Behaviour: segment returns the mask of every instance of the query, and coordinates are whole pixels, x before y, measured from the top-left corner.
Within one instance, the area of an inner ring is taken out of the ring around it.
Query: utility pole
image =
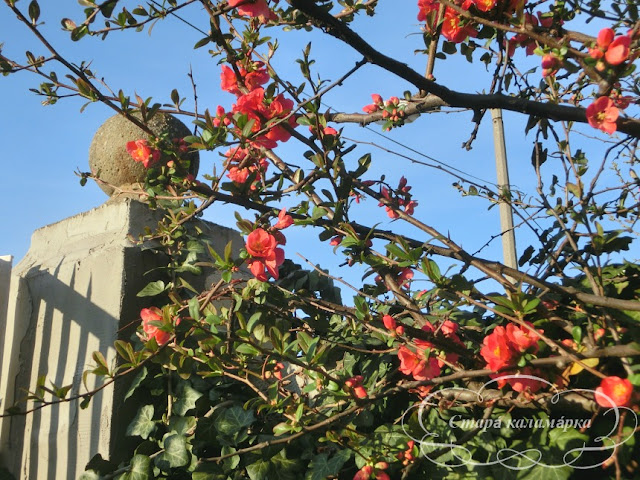
[[[510,186],[507,162],[504,129],[501,109],[491,109],[491,113],[493,124],[494,143],[497,175],[497,182],[500,194],[506,190],[510,190]],[[508,201],[499,201],[500,222],[502,235],[503,254],[504,264],[510,268],[518,269],[512,206]]]

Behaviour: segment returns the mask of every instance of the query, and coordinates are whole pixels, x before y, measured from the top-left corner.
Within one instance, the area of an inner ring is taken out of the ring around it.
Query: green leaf
[[[197,321],[201,320],[200,319],[200,309],[199,311],[200,306],[199,301],[197,297],[193,297],[189,302],[189,313],[192,318]]]
[[[131,384],[125,395],[124,400],[128,399],[135,391],[139,387],[146,377],[148,372],[144,366],[134,379]]]
[[[176,403],[175,401],[173,408],[174,413],[180,416],[184,416],[188,410],[195,408],[196,401],[200,398],[203,394],[193,388],[188,384],[184,384],[184,386],[178,390]]]
[[[175,434],[165,437],[163,444],[164,448],[164,452],[155,459],[155,464],[162,470],[167,471],[171,468],[176,468],[184,466],[188,464],[190,460],[190,456],[188,451],[186,438],[181,435]]]
[[[278,472],[278,480],[298,480],[300,477],[299,469],[301,465],[299,460],[291,459],[287,458],[285,449],[282,449],[279,453],[271,458],[271,462],[274,471]]]
[[[259,355],[260,351],[251,345],[249,344],[242,344],[238,346],[235,348],[236,352],[248,355]]]
[[[185,417],[175,416],[171,416],[169,423],[169,431],[182,435],[186,435],[195,428],[196,424],[196,418],[192,416]]]
[[[347,450],[342,450],[338,452],[331,458],[326,454],[316,455],[312,460],[305,476],[305,480],[324,480],[328,477],[337,475],[344,464],[351,456],[351,451]]]
[[[251,480],[269,480],[269,474],[270,462],[263,460],[258,460],[258,461],[246,467],[247,473]]]
[[[138,411],[135,417],[127,429],[126,436],[141,436],[144,440],[148,438],[155,428],[155,421],[153,420],[154,412],[154,406],[150,404],[141,407]]]
[[[132,457],[131,463],[131,470],[126,474],[124,478],[131,480],[147,480],[151,478],[151,459],[145,455],[137,454]]]
[[[551,444],[555,444],[563,451],[574,448],[582,447],[585,443],[589,441],[589,436],[581,433],[577,430],[573,428],[566,429],[562,428],[555,428],[549,432],[549,437]],[[571,442],[574,442],[570,445],[567,445]]]
[[[164,282],[160,280],[153,282],[151,282],[140,291],[137,295],[138,297],[153,296],[159,295],[165,291],[167,287],[166,287]]]
[[[239,406],[235,406],[224,411],[217,417],[214,423],[216,430],[221,433],[227,435],[232,435],[251,425],[256,420],[252,411],[248,411]]]
[[[38,20],[40,15],[40,8],[36,0],[32,0],[30,4],[29,5],[28,10],[29,16],[32,21],[33,24],[37,23]]]

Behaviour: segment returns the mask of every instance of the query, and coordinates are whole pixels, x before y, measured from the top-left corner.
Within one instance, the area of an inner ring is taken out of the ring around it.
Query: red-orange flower
[[[533,353],[537,352],[538,348],[539,335],[533,331],[523,328],[511,323],[509,323],[506,328],[506,336],[512,348],[517,351],[522,353],[533,347]],[[530,322],[526,322],[529,326],[533,328],[533,326]]]
[[[287,228],[293,224],[293,219],[289,214],[288,216],[286,208],[284,208],[279,212],[277,224],[275,224],[273,228],[278,229],[283,229]]]
[[[142,163],[146,169],[156,163],[160,160],[161,154],[159,150],[151,148],[148,144],[147,140],[141,139],[139,140],[131,141],[126,144],[126,150],[135,162]]]
[[[261,228],[257,228],[247,236],[246,243],[246,249],[251,256],[259,258],[265,258],[271,256],[274,250],[277,246],[276,238]]]
[[[510,364],[513,356],[513,352],[510,347],[508,341],[505,328],[501,326],[496,326],[492,333],[484,338],[482,347],[480,353],[487,363],[488,366],[491,370],[496,371]]]
[[[243,15],[260,18],[263,22],[270,19],[275,19],[277,18],[273,12],[268,7],[266,0],[228,0],[228,5],[231,7],[237,7],[237,11],[239,15]]]
[[[357,375],[350,378],[345,381],[345,386],[353,390],[354,395],[358,398],[362,399],[367,397],[368,395],[365,388],[361,385],[365,378],[361,375]]]
[[[511,386],[512,389],[517,392],[524,392],[535,393],[542,388],[543,384],[541,381],[535,378],[528,378],[531,377],[537,377],[536,372],[530,367],[525,367],[521,372],[515,373],[516,377],[507,379],[507,381]],[[525,375],[528,377],[522,377],[519,375]]]
[[[623,35],[615,38],[607,48],[605,54],[605,59],[608,64],[615,66],[619,65],[629,58],[629,49],[631,41],[631,37],[627,35]]]
[[[611,135],[616,131],[617,127],[616,122],[619,116],[619,110],[615,106],[613,101],[608,97],[602,96],[597,99],[587,107],[586,112],[588,123],[593,127],[601,130]]]
[[[630,381],[616,376],[610,376],[602,379],[600,386],[596,389],[595,400],[598,405],[608,408],[626,406],[629,404],[633,391],[633,387]]]
[[[438,361],[434,356],[430,356],[426,361],[424,358],[424,350],[418,350],[418,353],[415,353],[402,344],[398,351],[398,357],[401,363],[400,367],[400,371],[407,375],[413,376],[414,379],[419,381],[432,379],[440,375],[441,368],[440,367]]]
[[[438,10],[439,6],[438,2],[435,0],[419,0],[418,3],[419,13],[418,11],[417,19],[421,22],[426,21],[428,15],[433,12]]]
[[[474,4],[478,10],[479,10],[483,12],[487,12],[491,10],[495,7],[496,3],[496,0],[474,0]]]
[[[542,73],[543,77],[554,75],[556,74],[561,65],[561,59],[553,54],[545,54],[542,58],[541,65],[543,69]]]
[[[275,237],[261,228],[257,228],[247,236],[246,243],[246,247],[247,251],[252,258],[248,259],[249,267],[251,272],[259,281],[267,281],[267,272],[275,279],[279,279],[279,273],[278,268],[284,261],[284,252],[281,248],[277,248],[278,242]]]
[[[388,315],[384,315],[382,319],[383,321],[384,326],[389,330],[393,330],[396,328],[397,324],[395,320],[392,316]]]
[[[155,338],[157,344],[162,345],[169,341],[171,337],[171,333],[161,330],[159,327],[163,321],[162,311],[156,307],[146,308],[141,310],[140,315],[142,322],[143,331],[145,332],[147,339]]]
[[[606,50],[612,42],[614,38],[615,34],[614,30],[610,28],[604,28],[600,30],[600,31],[597,37],[596,43],[599,48],[603,50]]]
[[[460,43],[470,36],[475,37],[477,33],[473,26],[468,24],[461,26],[462,18],[452,9],[448,7],[445,11],[444,19],[441,32],[444,37],[448,40],[455,43]]]

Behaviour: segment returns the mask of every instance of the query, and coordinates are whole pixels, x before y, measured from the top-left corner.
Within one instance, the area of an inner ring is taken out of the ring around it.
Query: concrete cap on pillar
[[[146,178],[146,168],[140,163],[136,163],[127,152],[126,143],[141,139],[150,140],[150,135],[120,114],[108,118],[95,134],[89,149],[89,165],[92,173],[105,183],[98,182],[99,187],[108,195],[112,196],[115,191],[110,185],[128,190],[141,190]],[[192,134],[187,126],[175,117],[167,114],[157,113],[147,124],[149,128],[157,137],[167,133],[168,139],[181,138]],[[199,167],[199,155],[197,150],[186,154],[190,161],[190,173],[196,175]]]

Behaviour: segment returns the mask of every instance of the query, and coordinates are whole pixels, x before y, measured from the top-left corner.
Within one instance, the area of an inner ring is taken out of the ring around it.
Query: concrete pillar
[[[84,392],[82,373],[95,363],[92,358],[93,351],[102,352],[108,365],[115,366],[119,360],[113,345],[116,339],[130,340],[139,322],[139,311],[158,298],[137,297],[137,293],[150,281],[157,280],[167,259],[162,255],[133,242],[148,226],[152,231],[163,214],[136,200],[143,191],[146,170],[132,160],[125,148],[127,142],[150,138],[149,134],[117,116],[108,120],[96,133],[91,146],[89,163],[93,172],[103,181],[100,185],[107,194],[116,195],[100,207],[38,230],[33,234],[30,248],[25,258],[12,270],[6,316],[2,311],[10,262],[0,261],[0,411],[16,405],[23,411],[34,407],[34,403],[26,400],[29,391],[34,391],[40,376],[60,387],[72,385],[69,396]],[[78,401],[50,405],[29,414],[0,418],[0,474],[4,466],[18,479],[75,479],[83,472],[87,463],[97,454],[117,463],[122,455],[129,455],[125,431],[138,406],[123,402],[128,381],[121,381],[105,388],[95,395],[86,409],[81,409]],[[244,242],[235,231],[197,220],[198,230],[221,255],[228,241],[232,241],[235,255]],[[164,134],[170,139],[190,134],[189,129],[175,118],[158,114],[147,126],[158,136]],[[198,152],[189,152],[183,157],[193,175],[197,174]],[[192,285],[203,288],[218,280],[219,275],[189,280]],[[88,375],[88,390],[94,390],[102,380]],[[152,270],[157,277],[145,275]]]
[[[13,270],[9,310],[0,374],[0,395],[4,409],[15,402],[23,408],[34,403],[24,403],[25,392],[34,389],[39,376],[44,375],[58,386],[73,385],[70,395],[85,391],[81,388],[83,371],[91,364],[93,351],[101,351],[110,365],[116,365],[117,356],[112,344],[118,339],[129,339],[137,326],[140,309],[149,305],[150,299],[135,296],[152,279],[144,274],[164,263],[164,258],[150,250],[143,250],[132,242],[148,226],[152,227],[158,223],[146,204],[127,198],[111,200],[103,206],[38,230],[34,233],[30,249],[26,256]],[[94,397],[86,409],[81,409],[77,401],[50,406],[28,415],[5,418],[0,425],[0,462],[18,478],[47,479],[76,479],[95,454],[118,461],[118,449],[122,450],[126,426],[137,407],[124,405],[122,400],[126,386],[115,384],[106,388]],[[235,231],[200,221],[198,225],[219,253],[228,242],[233,241],[236,252],[242,239]],[[90,389],[97,387],[96,377],[90,375],[87,382]],[[208,277],[203,283],[216,280]]]

